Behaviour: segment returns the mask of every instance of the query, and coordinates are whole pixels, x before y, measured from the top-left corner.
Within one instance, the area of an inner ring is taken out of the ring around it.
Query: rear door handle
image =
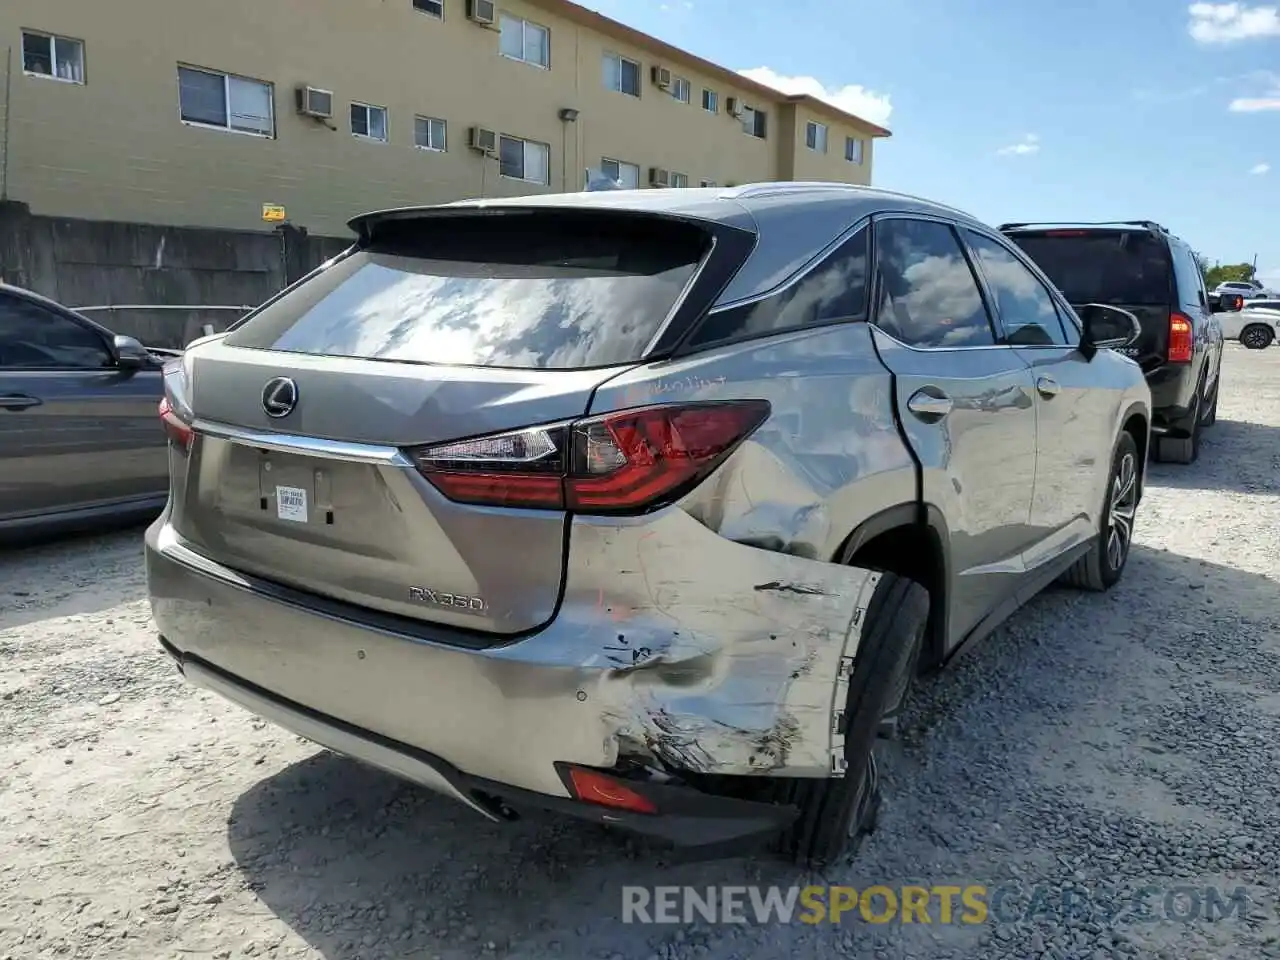
[[[0,409],[15,410],[21,410],[40,405],[42,402],[40,399],[26,395],[14,394],[0,396]]]
[[[1037,379],[1036,384],[1037,391],[1045,398],[1051,398],[1059,394],[1061,388],[1057,382],[1051,378],[1046,376],[1042,376]]]
[[[933,422],[946,416],[952,410],[954,403],[949,397],[920,390],[911,396],[907,404],[908,409],[919,418],[928,422]]]

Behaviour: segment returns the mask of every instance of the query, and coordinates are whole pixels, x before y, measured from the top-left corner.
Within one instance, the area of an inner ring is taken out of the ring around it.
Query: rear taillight
[[[1180,313],[1170,314],[1167,353],[1167,361],[1172,362],[1189,362],[1193,357],[1194,339],[1193,326],[1190,318]]]
[[[651,800],[618,779],[592,769],[577,767],[566,767],[565,773],[574,798],[579,801],[640,814],[653,814],[657,812],[656,806]]]
[[[408,452],[424,477],[444,495],[453,501],[488,506],[563,510],[591,514],[639,514],[671,502],[700,482],[769,416],[768,401],[750,400],[661,405],[620,411],[577,421],[412,449]]]
[[[168,362],[163,370],[164,396],[159,403],[158,412],[163,427],[170,441],[183,451],[189,450],[193,439],[192,421],[193,417],[188,400],[188,388],[189,378],[188,363],[184,357]]]

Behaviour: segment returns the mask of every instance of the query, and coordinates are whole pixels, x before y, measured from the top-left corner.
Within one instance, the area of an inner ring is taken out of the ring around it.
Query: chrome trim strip
[[[212,421],[196,419],[191,426],[197,433],[244,446],[347,462],[409,468],[413,466],[411,461],[398,447],[333,440],[242,428]]]

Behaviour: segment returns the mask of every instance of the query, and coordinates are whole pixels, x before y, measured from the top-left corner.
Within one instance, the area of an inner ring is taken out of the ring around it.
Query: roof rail
[[[1165,233],[1170,232],[1162,225],[1152,220],[1135,219],[1133,220],[1101,221],[1067,221],[1012,223],[1001,224],[999,228],[1002,231],[1027,227],[1066,226],[1139,226],[1148,230]]]

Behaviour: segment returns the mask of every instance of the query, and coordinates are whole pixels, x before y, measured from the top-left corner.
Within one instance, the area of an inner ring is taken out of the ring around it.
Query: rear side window
[[[1154,234],[1139,230],[1102,230],[1098,231],[1069,231],[1037,233],[1015,232],[1009,235],[1056,285],[1069,302],[1074,304],[1097,302],[1121,305],[1168,305],[1173,295],[1173,268],[1167,243]]]
[[[978,284],[952,228],[938,221],[886,220],[876,226],[879,280],[876,324],[899,341],[916,347],[969,347],[995,344],[994,336]]]
[[[1189,250],[1175,247],[1173,255],[1175,273],[1181,303],[1187,305],[1204,305],[1207,300],[1202,284],[1202,278],[1199,268]]]
[[[680,300],[708,248],[708,234],[690,224],[656,218],[554,212],[409,219],[382,224],[370,245],[333,265],[239,325],[224,341],[233,346],[329,356],[427,363],[557,369],[605,366],[636,361]]]

